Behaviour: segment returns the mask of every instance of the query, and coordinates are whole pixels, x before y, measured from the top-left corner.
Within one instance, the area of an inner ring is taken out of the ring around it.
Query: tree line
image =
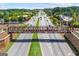
[[[75,26],[79,27],[79,7],[77,6],[73,6],[69,7],[61,7],[49,8],[43,10],[47,13],[47,15],[53,20],[51,21],[57,25],[60,24],[60,20],[61,22],[59,15],[62,15],[67,16],[72,18],[72,21],[68,22],[73,26]]]
[[[39,11],[35,9],[32,10],[28,9],[6,9],[4,10],[0,10],[0,19],[4,19],[5,22],[10,22],[8,21],[14,22],[12,21],[23,22],[24,20],[23,19],[23,15],[27,15],[27,19],[29,19]]]

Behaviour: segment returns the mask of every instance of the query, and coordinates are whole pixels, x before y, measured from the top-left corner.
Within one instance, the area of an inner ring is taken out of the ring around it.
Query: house
[[[72,18],[68,16],[60,15],[60,18],[64,21],[71,21],[72,19]]]
[[[68,16],[60,15],[61,23],[65,25],[69,25],[69,23],[72,19],[72,18]]]

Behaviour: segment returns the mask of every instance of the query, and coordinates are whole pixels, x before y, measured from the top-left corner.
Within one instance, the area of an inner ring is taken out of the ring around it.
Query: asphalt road
[[[42,51],[42,55],[47,56],[74,56],[74,54],[71,49],[67,43],[68,42],[40,42],[41,49]],[[58,33],[39,33],[39,39],[44,39],[44,40],[48,39],[57,40],[66,40]],[[48,25],[53,26],[54,26],[51,22],[49,18],[48,18],[44,12],[40,12],[41,16],[39,16],[43,18],[40,20],[40,26],[50,26]],[[42,14],[43,14],[43,15],[42,16]]]
[[[28,55],[29,52],[30,44],[31,44],[31,42],[15,42],[10,49],[8,50],[8,52],[7,52],[9,56],[25,56]],[[22,34],[20,34],[20,36],[17,38],[17,40],[27,40],[27,39],[32,39],[32,33],[22,33]],[[37,19],[36,16],[33,16],[28,23],[25,23],[25,24],[29,24],[29,25],[35,26],[36,24]],[[36,19],[36,20],[35,19]],[[35,21],[34,20],[35,20]]]
[[[23,56],[28,55],[29,48],[30,44],[29,42],[16,42],[16,44],[15,42],[9,50],[8,53],[9,56]],[[32,39],[31,35],[32,37],[32,34],[30,33],[26,34],[20,34],[20,37],[19,35],[18,40],[28,39]]]
[[[40,42],[40,45],[43,57],[44,56],[74,56],[74,54],[71,49],[67,43],[68,42]],[[9,49],[7,53],[9,54],[7,55],[14,56],[24,56],[28,55],[29,50],[31,42],[18,42],[14,43],[10,49]],[[41,25],[39,26],[50,26],[48,25],[53,26],[54,26],[51,22],[49,18],[50,17],[46,17],[48,16],[42,11],[40,11],[37,15],[32,17],[33,18],[29,19],[31,20],[24,24],[29,24],[33,26],[37,25],[36,24],[36,22],[39,18],[40,22],[39,24]],[[65,40],[60,34],[56,33],[38,33],[38,35],[39,39],[48,40],[52,39],[53,40]],[[21,40],[28,39],[32,39],[32,33],[28,33],[30,34],[26,33],[24,34],[20,34],[19,38],[18,36],[18,41],[20,39]]]

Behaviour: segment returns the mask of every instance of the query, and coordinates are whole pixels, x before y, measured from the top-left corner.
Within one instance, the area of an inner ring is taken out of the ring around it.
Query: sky
[[[15,9],[16,8],[21,9],[25,8],[23,9],[38,9],[51,8],[58,7],[62,7],[75,6],[79,6],[79,3],[0,3],[0,9]]]

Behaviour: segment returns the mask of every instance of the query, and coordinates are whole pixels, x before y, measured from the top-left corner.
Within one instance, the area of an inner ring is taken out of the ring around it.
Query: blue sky
[[[0,9],[11,9],[16,8],[23,9],[21,8],[32,9],[37,9],[50,8],[58,7],[62,7],[75,6],[79,6],[79,3],[0,3]]]

